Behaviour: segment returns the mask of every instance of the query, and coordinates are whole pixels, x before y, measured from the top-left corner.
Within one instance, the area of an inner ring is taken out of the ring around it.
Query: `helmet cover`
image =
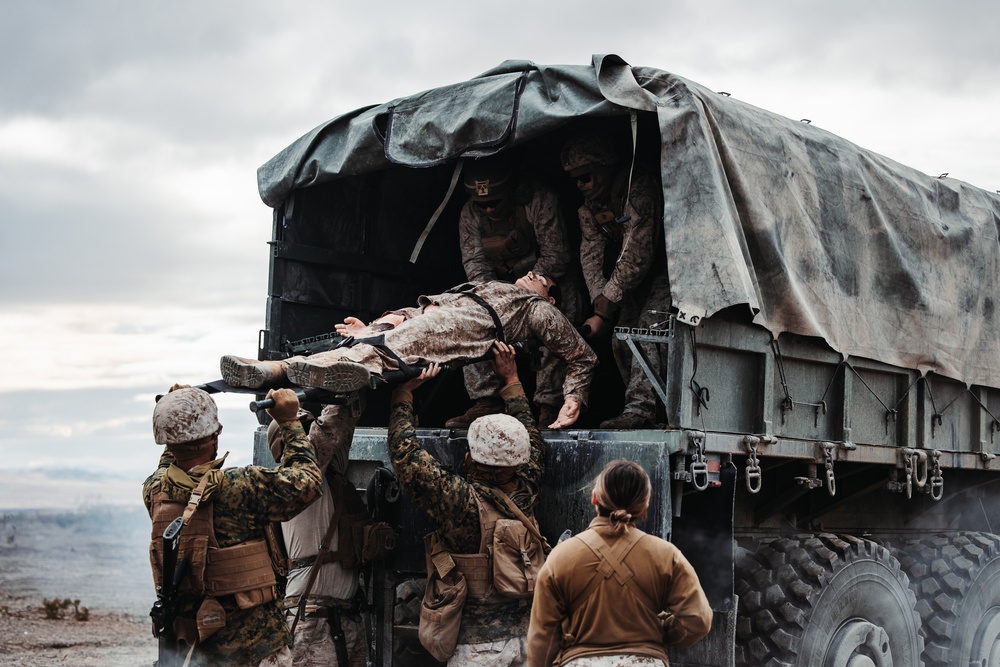
[[[486,201],[503,199],[509,191],[511,182],[512,170],[506,159],[495,156],[465,162],[463,169],[463,185],[472,201]]]
[[[572,137],[563,147],[560,156],[561,166],[572,176],[578,175],[587,169],[591,169],[595,166],[602,167],[611,167],[617,162],[618,156],[614,146],[606,134],[594,132],[589,132]]]
[[[525,463],[529,460],[530,440],[526,426],[514,417],[506,414],[494,414],[480,417],[470,424],[467,434],[469,450],[472,459],[480,464],[499,467],[514,467]]]
[[[217,433],[221,427],[218,418],[217,405],[207,392],[193,387],[185,387],[169,392],[160,399],[155,406],[152,419],[155,442],[162,445],[177,445],[186,444]]]

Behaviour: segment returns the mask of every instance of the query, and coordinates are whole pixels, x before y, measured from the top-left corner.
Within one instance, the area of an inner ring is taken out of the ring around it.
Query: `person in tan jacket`
[[[555,547],[541,569],[534,594],[528,636],[528,667],[622,667],[630,665],[657,667],[669,665],[666,646],[690,647],[710,631],[713,613],[695,571],[677,546],[635,528],[635,520],[645,518],[652,489],[646,472],[633,461],[619,460],[609,463],[593,483],[592,502],[598,513],[587,530]]]

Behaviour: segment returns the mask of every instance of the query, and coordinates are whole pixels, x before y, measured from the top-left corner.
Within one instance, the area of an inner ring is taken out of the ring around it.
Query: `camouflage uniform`
[[[524,182],[514,186],[513,204],[518,210],[511,209],[499,224],[471,200],[466,202],[459,217],[459,238],[463,264],[468,280],[475,282],[498,280],[511,282],[530,271],[550,277],[560,286],[562,296],[558,307],[574,325],[578,325],[582,314],[581,294],[573,275],[569,273],[573,260],[557,195],[551,188],[539,182]],[[484,250],[483,238],[495,225],[504,228],[517,225],[514,221],[522,213],[534,236],[516,245],[524,253],[510,268],[513,261],[503,264],[492,263]],[[546,348],[536,378],[534,401],[537,405],[548,405],[558,409],[562,401],[561,389],[565,373],[565,363]],[[467,392],[473,400],[495,396],[500,388],[500,381],[485,362],[463,368]]]
[[[202,500],[213,504],[215,535],[221,548],[260,538],[268,522],[289,520],[319,497],[322,479],[313,449],[300,423],[296,420],[281,426],[287,454],[282,465],[275,469],[253,466],[223,470],[224,457],[195,467],[186,473],[173,464],[174,456],[165,448],[157,469],[143,484],[143,499],[148,511],[152,512],[150,496],[153,485],[159,481],[161,490],[172,501],[187,503],[191,490],[206,474],[211,476]],[[192,664],[254,667],[291,644],[291,638],[277,600],[246,610],[238,609],[232,596],[219,596],[218,601],[226,611],[226,625],[197,647]],[[182,600],[182,615],[193,617],[201,600]]]
[[[647,656],[621,655],[613,655],[611,656],[600,656],[580,657],[563,663],[563,667],[668,667],[661,659]]]
[[[461,360],[482,359],[489,353],[497,335],[492,317],[485,308],[462,292],[474,294],[490,305],[501,323],[506,341],[512,342],[532,338],[540,340],[551,352],[567,363],[562,397],[576,399],[585,406],[596,357],[593,351],[563,314],[547,301],[528,289],[498,281],[489,282],[462,285],[444,294],[419,297],[419,307],[393,311],[409,318],[396,328],[378,333],[368,331],[359,335],[358,340],[370,341],[313,355],[308,360],[319,363],[344,359],[363,364],[375,375],[398,369],[399,363],[383,350],[369,336],[384,337],[384,345],[408,364],[417,366]]]
[[[610,201],[602,203],[585,201],[578,212],[581,229],[581,265],[591,301],[603,297],[621,307],[617,326],[647,328],[666,316],[649,314],[650,309],[665,313],[671,306],[671,295],[663,258],[661,193],[657,182],[651,173],[637,170],[633,177],[626,207],[625,201],[629,172],[627,165],[611,175]],[[613,339],[612,345],[618,367],[627,386],[625,412],[635,413],[654,421],[656,417],[656,398],[649,381],[624,341]],[[601,226],[595,216],[605,206],[618,216],[624,212],[632,217],[623,224],[612,222]],[[647,355],[654,369],[664,370],[658,344],[639,344]]]
[[[404,389],[397,389],[393,396],[389,428],[390,459],[400,482],[419,506],[426,512],[444,545],[453,553],[469,554],[479,552],[482,527],[473,489],[506,517],[515,518],[486,483],[475,479],[467,480],[452,472],[419,446],[414,424],[412,396]],[[516,600],[499,604],[481,605],[467,600],[464,608],[456,653],[448,666],[496,664],[500,667],[523,665],[526,658],[526,636],[531,605],[522,605]],[[516,470],[516,489],[506,493],[526,515],[530,516],[536,507],[544,469],[546,445],[534,422],[529,405],[520,383],[514,383],[500,390],[508,413],[527,427],[531,445],[529,460]]]
[[[352,604],[359,589],[358,568],[345,568],[341,562],[331,561],[323,564],[314,581],[307,598],[303,616],[296,625],[292,653],[295,667],[365,667],[367,648],[362,619],[356,605]],[[314,566],[306,563],[318,554],[324,536],[335,513],[335,500],[329,483],[324,474],[321,497],[300,513],[282,524],[282,533],[291,565],[288,575],[285,598],[282,604],[288,626],[292,626],[303,591]],[[356,420],[349,406],[327,405],[310,429],[309,438],[316,448],[323,471],[328,466],[342,474],[346,472]],[[337,609],[347,649],[348,665],[339,665],[329,619],[331,609]],[[336,551],[340,545],[339,529],[335,529],[330,546],[330,551]],[[327,464],[325,457],[333,458]]]

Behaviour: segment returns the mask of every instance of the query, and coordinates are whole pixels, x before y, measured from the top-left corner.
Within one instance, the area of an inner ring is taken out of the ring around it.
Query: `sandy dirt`
[[[61,619],[47,619],[39,598],[10,595],[0,591],[0,666],[48,667],[53,666],[96,666],[151,667],[156,661],[156,640],[151,636],[150,623],[131,615],[90,610],[89,621],[75,621],[71,612]]]

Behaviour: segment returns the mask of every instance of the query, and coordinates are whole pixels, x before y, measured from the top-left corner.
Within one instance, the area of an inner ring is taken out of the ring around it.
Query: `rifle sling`
[[[527,529],[541,544],[546,555],[552,550],[546,539],[520,509],[512,499],[499,489],[495,488],[491,488],[505,504],[510,511],[524,524]]]
[[[189,497],[189,501],[183,513],[183,524],[187,526],[191,518],[197,510],[199,506],[209,478],[209,474],[207,472],[201,479],[196,487],[192,491]]]

